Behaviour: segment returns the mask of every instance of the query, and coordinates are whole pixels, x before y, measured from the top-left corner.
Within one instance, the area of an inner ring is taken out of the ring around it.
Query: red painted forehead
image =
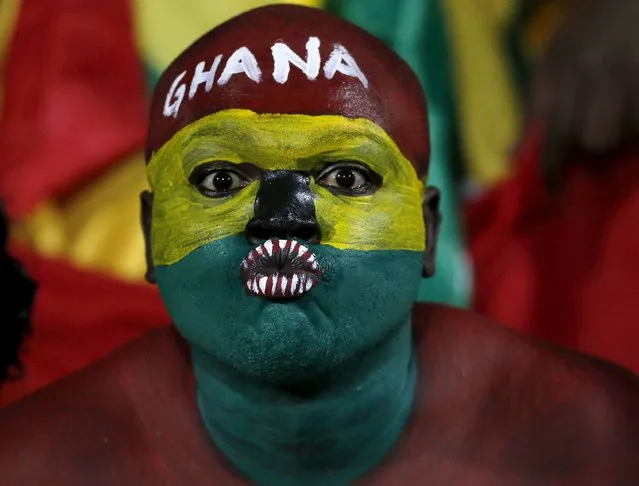
[[[205,34],[178,57],[161,76],[153,96],[147,145],[147,159],[180,129],[201,118],[221,110],[234,108],[266,113],[323,115],[330,114],[369,119],[384,129],[392,138],[421,175],[426,172],[429,158],[429,142],[426,103],[418,80],[408,65],[379,40],[351,24],[320,10],[292,5],[276,5],[256,9],[234,18]]]

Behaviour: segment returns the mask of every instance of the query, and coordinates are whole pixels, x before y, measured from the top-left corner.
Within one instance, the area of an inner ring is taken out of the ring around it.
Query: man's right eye
[[[204,171],[199,171],[191,177],[191,181],[203,195],[213,198],[226,197],[231,195],[249,184],[250,181],[244,176],[233,170],[225,168],[210,168]]]

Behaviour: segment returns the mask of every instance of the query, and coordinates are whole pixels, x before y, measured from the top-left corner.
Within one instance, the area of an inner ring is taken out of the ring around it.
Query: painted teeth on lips
[[[270,239],[257,246],[243,260],[241,266],[241,277],[247,294],[272,299],[287,299],[301,296],[307,293],[318,284],[322,276],[322,272],[312,251],[304,245],[294,240],[288,239]]]

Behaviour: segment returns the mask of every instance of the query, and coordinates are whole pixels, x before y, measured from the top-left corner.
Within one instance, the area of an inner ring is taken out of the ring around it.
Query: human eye
[[[189,177],[189,182],[197,187],[200,193],[211,198],[219,198],[231,196],[246,186],[250,183],[250,179],[244,175],[241,171],[232,167],[232,164],[223,162],[216,162],[199,165]]]
[[[331,164],[323,169],[315,178],[317,183],[338,194],[356,196],[372,194],[381,186],[381,177],[367,167],[360,163],[354,162],[339,162]]]

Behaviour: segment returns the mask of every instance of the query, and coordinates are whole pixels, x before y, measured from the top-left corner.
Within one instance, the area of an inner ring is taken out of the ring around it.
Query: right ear
[[[153,202],[153,194],[145,190],[140,194],[141,210],[140,216],[142,229],[145,242],[145,253],[147,269],[145,277],[148,283],[156,283],[154,272],[154,267],[152,259],[151,234],[151,226]]]

